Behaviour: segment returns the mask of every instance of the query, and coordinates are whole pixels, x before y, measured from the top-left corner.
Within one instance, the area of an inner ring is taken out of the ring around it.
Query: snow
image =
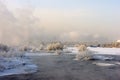
[[[87,47],[88,50],[93,51],[93,54],[100,54],[113,55],[120,55],[120,48],[107,48],[97,47],[95,48],[91,47]],[[69,51],[72,52],[68,54],[75,54],[79,53],[78,49],[75,47],[66,47],[68,48],[64,49],[64,51]]]
[[[91,51],[93,55],[92,54],[92,59],[97,60],[103,60],[101,61],[108,60],[114,60],[114,57],[112,56],[98,55],[101,54],[107,54],[111,55],[120,53],[120,49],[116,48],[97,48],[89,47],[87,48],[89,52],[90,51]],[[77,48],[78,47],[68,47],[64,49],[63,50],[63,54],[68,54],[77,55],[79,52]],[[29,56],[44,56],[53,55],[57,55],[54,53],[49,53],[45,52],[47,53],[27,53],[24,55]]]
[[[98,47],[96,48],[90,47],[87,48],[88,50],[93,52],[93,54],[99,54],[112,55],[120,55],[120,48],[106,48]],[[75,55],[79,53],[78,49],[75,47],[68,47],[64,49],[63,50],[63,54],[75,54]],[[43,56],[52,55],[56,55],[53,53],[49,53],[45,52],[47,53],[27,53],[24,55],[29,56]],[[100,57],[102,56],[97,56]]]
[[[67,48],[62,50],[65,52],[67,52],[67,51],[74,54],[77,53],[78,53],[78,49],[75,47],[67,47]]]
[[[94,52],[94,54],[99,54],[112,55],[120,55],[120,48],[104,48],[98,47],[96,48],[88,47],[88,51],[89,50]]]
[[[120,66],[120,62],[94,62],[92,63],[98,66],[106,67],[115,66]]]
[[[15,57],[13,58],[2,58],[4,57],[0,58],[0,64],[1,68],[4,68],[0,70],[0,76],[3,76],[17,74],[22,74],[33,73],[37,71],[37,66],[31,63],[31,59],[30,61],[29,59],[24,57],[24,58]]]
[[[65,54],[77,54],[78,53],[78,49],[75,47],[68,47],[64,49],[63,49],[62,53]],[[27,56],[44,56],[53,55],[57,55],[54,53],[47,53],[49,52],[43,53],[33,53],[29,52],[31,53],[28,52],[24,55]]]
[[[92,59],[99,60],[113,60],[115,58],[111,56],[98,55],[94,55],[93,54]]]

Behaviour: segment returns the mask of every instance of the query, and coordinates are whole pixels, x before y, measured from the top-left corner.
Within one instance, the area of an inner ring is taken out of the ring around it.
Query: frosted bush
[[[78,50],[79,52],[76,56],[75,60],[87,60],[91,59],[92,55],[92,54],[88,49],[87,51],[87,47],[84,45],[80,45],[79,47],[78,45]]]
[[[87,47],[84,45],[80,45],[77,47],[79,52],[82,52],[87,50]]]
[[[1,51],[4,52],[8,52],[10,48],[6,45],[2,44],[0,44],[0,53]]]
[[[63,50],[63,46],[64,48],[63,44],[62,44],[58,42],[59,43],[52,43],[47,45],[47,50],[50,51]]]
[[[47,51],[55,50],[53,44],[52,42],[52,44],[48,44],[46,49],[49,50]]]
[[[32,51],[35,52],[40,52],[38,51],[44,50],[44,45],[41,44],[40,46],[32,48]]]
[[[80,45],[79,44],[75,44],[74,47],[79,47]]]
[[[19,48],[19,50],[25,52],[23,51],[32,52],[39,52],[40,50],[44,50],[44,47],[41,43],[41,45],[37,47],[33,46],[23,46]]]
[[[13,57],[23,57],[24,53],[18,50],[11,50],[7,52],[2,51],[4,52],[1,51],[0,53],[0,57],[4,57],[8,58]]]
[[[93,53],[91,51],[87,50],[88,51],[84,51],[77,54],[75,60],[88,60],[92,59]]]
[[[14,51],[10,51],[7,53],[13,55],[10,57],[23,57],[24,56],[24,52],[22,52],[18,50],[12,50]]]
[[[33,46],[23,46],[19,48],[19,51],[25,52],[27,51],[32,52],[33,52],[37,49]]]
[[[41,44],[39,47],[40,50],[44,50],[44,45]]]

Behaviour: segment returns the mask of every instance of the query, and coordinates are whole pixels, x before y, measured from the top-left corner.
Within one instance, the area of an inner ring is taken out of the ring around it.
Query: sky
[[[120,39],[120,21],[120,9],[119,11],[120,5],[120,0],[0,0],[0,41],[4,43],[14,44],[18,44],[22,42],[28,42],[47,41],[81,41],[85,42],[90,41],[99,41],[103,42],[112,41]]]

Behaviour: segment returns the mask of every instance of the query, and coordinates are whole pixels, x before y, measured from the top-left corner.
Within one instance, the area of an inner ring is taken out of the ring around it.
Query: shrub
[[[10,49],[7,45],[1,44],[0,45],[0,52],[8,52]]]
[[[32,48],[27,46],[23,46],[18,49],[21,51],[29,51],[34,49]]]
[[[87,51],[89,50],[82,52],[77,54],[75,58],[75,60],[88,60],[92,59],[92,55],[93,56],[91,51]]]
[[[46,49],[49,51],[54,51],[59,50],[63,50],[63,46],[64,48],[63,44],[62,44],[59,42],[55,43],[48,44]]]
[[[84,45],[80,45],[77,47],[79,52],[86,51],[87,49],[88,48]]]
[[[42,43],[39,47],[40,50],[44,50],[44,45]]]
[[[78,45],[78,49],[79,53],[76,55],[75,60],[87,60],[91,59],[92,55],[90,51],[86,49],[88,48],[84,45],[80,45],[79,47]]]
[[[23,57],[24,53],[19,51],[20,50],[13,50],[15,49],[11,50],[13,49],[9,50],[8,52],[0,52],[0,57],[4,57],[8,58],[13,57]]]

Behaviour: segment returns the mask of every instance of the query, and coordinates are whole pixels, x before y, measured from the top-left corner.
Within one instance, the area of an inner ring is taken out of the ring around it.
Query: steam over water
[[[88,11],[84,10],[79,11],[79,9],[74,10],[74,9],[62,11],[62,10],[53,9],[45,8],[38,8],[36,7],[34,8],[30,6],[30,7],[23,6],[18,8],[17,7],[13,10],[10,10],[10,5],[8,5],[2,0],[0,0],[0,42],[3,43],[12,45],[13,44],[17,45],[23,43],[29,43],[34,42],[36,43],[42,41],[85,41],[83,42],[92,41],[100,41],[102,42],[112,40],[116,40],[120,38],[119,35],[119,27],[118,27],[120,24],[116,22],[116,28],[113,28],[114,24],[109,21],[107,17],[107,15],[105,15],[105,21],[103,21],[104,19],[101,19],[100,16],[102,16],[102,14],[98,13],[95,15]],[[114,19],[112,20],[115,20],[116,16],[113,18],[109,12],[110,17]],[[96,16],[97,14],[99,17]],[[8,0],[6,1],[10,2]],[[89,16],[88,14],[89,12]]]

